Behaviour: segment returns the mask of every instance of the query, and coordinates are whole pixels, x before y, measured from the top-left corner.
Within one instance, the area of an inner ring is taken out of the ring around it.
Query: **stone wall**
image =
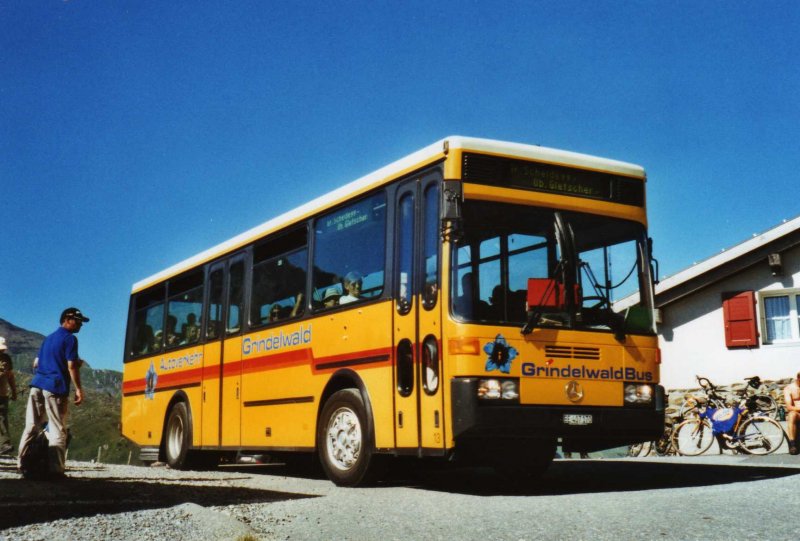
[[[687,389],[678,389],[668,390],[668,403],[666,411],[666,423],[669,425],[673,424],[678,418],[680,407],[686,399],[692,396],[705,396],[705,393],[698,387]],[[774,399],[779,407],[784,406],[783,389],[792,381],[792,377],[773,381],[762,381],[762,386],[758,389],[757,394],[768,394]],[[730,385],[721,385],[717,387],[718,393],[725,397],[733,397],[747,387],[747,382],[744,381]]]

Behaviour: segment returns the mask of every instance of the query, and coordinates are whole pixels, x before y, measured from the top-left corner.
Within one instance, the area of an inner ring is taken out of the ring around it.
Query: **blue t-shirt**
[[[30,385],[50,392],[56,395],[69,395],[71,380],[68,369],[68,361],[78,361],[78,343],[77,338],[63,327],[59,328],[45,339],[39,351],[37,368]]]

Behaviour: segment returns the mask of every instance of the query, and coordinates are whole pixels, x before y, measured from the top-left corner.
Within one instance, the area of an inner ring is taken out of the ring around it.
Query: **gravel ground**
[[[800,459],[791,456],[743,457],[721,456],[692,459],[558,460],[539,483],[527,488],[514,488],[485,470],[440,470],[401,469],[379,487],[346,489],[310,475],[297,475],[280,466],[244,466],[205,472],[181,472],[160,467],[150,468],[68,462],[68,481],[38,482],[21,480],[11,459],[0,459],[0,540],[41,540],[64,539],[129,541],[159,539],[182,540],[305,540],[328,539],[377,540],[561,540],[617,541],[623,539],[797,539],[795,526],[776,515],[776,504],[783,509],[799,506]]]
[[[298,496],[253,486],[272,476],[242,474],[243,469],[202,472],[180,472],[161,467],[150,468],[114,465],[99,465],[69,461],[67,465],[68,479],[60,481],[31,481],[22,479],[16,472],[15,460],[0,458],[0,540],[47,540],[58,539],[151,541],[155,539],[206,540],[271,539],[262,529],[270,521],[259,521],[262,527],[260,532],[249,525],[258,515],[260,505]]]

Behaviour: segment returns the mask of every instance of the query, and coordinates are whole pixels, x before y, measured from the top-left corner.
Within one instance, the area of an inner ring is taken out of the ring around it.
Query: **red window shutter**
[[[758,347],[758,334],[755,310],[755,294],[752,290],[743,292],[723,294],[723,311],[725,327],[726,346],[730,348],[739,347]]]

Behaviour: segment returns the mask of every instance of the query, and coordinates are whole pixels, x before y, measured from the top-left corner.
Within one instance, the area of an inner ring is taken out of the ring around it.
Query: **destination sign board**
[[[503,187],[513,188],[607,201],[616,203],[639,206],[644,206],[644,182],[640,179],[634,179],[613,174],[579,169],[537,162],[488,156],[472,153],[465,153],[463,157],[462,177],[464,181]]]

